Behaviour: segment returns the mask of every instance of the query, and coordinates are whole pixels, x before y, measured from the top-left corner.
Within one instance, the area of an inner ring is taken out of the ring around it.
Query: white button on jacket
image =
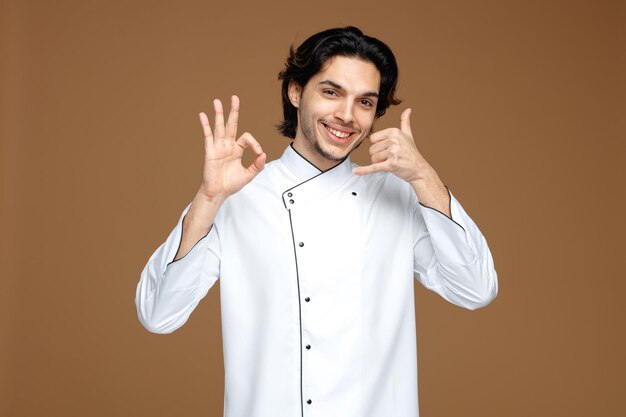
[[[157,249],[142,272],[135,296],[139,320],[150,332],[169,333],[180,327],[219,277],[220,281],[225,377],[225,417],[412,417],[418,416],[416,345],[413,278],[456,305],[472,309],[486,305],[497,295],[497,278],[486,240],[455,198],[451,196],[452,221],[440,212],[421,205],[409,184],[389,173],[379,173],[361,177],[353,175],[349,158],[323,174],[289,146],[279,160],[269,163],[255,179],[236,194],[228,198],[219,211],[211,231],[182,258],[172,263],[181,239],[183,215],[165,243]]]

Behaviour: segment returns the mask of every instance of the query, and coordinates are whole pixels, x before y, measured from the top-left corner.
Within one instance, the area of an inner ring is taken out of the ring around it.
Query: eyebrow
[[[343,87],[336,83],[330,80],[324,80],[319,83],[319,85],[328,85],[335,88],[339,90],[345,90]],[[367,97],[373,97],[378,98],[379,94],[376,92],[371,91],[363,94],[362,95],[362,96]]]

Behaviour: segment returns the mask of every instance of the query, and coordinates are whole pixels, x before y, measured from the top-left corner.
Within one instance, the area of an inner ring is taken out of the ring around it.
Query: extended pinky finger
[[[377,172],[385,171],[387,170],[387,166],[386,162],[381,162],[379,163],[375,163],[367,166],[357,167],[353,169],[353,174],[361,176],[371,174]]]

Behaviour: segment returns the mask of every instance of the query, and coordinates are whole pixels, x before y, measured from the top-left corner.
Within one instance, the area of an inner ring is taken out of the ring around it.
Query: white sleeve
[[[183,258],[173,261],[181,242],[183,220],[189,209],[190,204],[183,212],[178,223],[165,242],[153,253],[141,274],[140,280],[137,287],[135,301],[139,320],[145,328],[154,333],[170,333],[182,326],[203,297],[218,279],[220,263],[220,249],[218,232],[214,224],[208,234],[198,241],[195,245]]]
[[[432,208],[419,204],[415,209],[414,269],[417,274],[417,279],[427,288],[436,292],[449,301],[464,308],[475,309],[487,305],[496,297],[498,290],[497,276],[491,254],[486,241],[476,225],[465,212],[457,200],[450,194],[450,208],[452,219]]]

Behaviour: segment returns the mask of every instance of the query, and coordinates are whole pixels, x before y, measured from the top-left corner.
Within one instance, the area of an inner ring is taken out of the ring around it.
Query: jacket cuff
[[[460,204],[448,189],[450,200],[450,208],[451,218],[436,209],[426,206],[420,203],[420,210],[432,240],[433,246],[439,260],[445,262],[459,264],[469,264],[476,261],[476,247],[468,233],[468,222],[471,222],[467,215]]]

